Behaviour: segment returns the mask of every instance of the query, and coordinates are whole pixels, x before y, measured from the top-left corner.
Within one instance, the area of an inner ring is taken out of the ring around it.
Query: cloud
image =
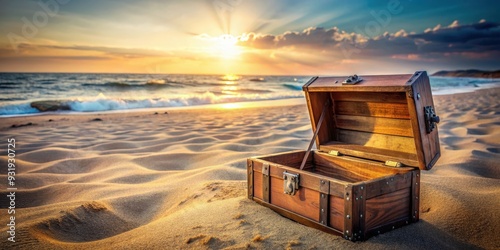
[[[248,34],[240,37],[239,45],[260,49],[271,49],[312,50],[338,55],[338,51],[343,51],[344,59],[381,57],[417,61],[428,61],[449,56],[468,58],[483,58],[488,56],[488,52],[493,56],[500,54],[500,25],[483,19],[477,23],[462,25],[456,20],[447,26],[437,25],[433,28],[426,29],[423,33],[408,33],[404,29],[391,34],[387,32],[377,37],[369,38],[361,34],[345,32],[336,27],[328,29],[317,27],[311,27],[301,32],[286,32],[280,35],[258,34]]]
[[[311,27],[299,32],[293,32],[289,31],[279,35],[266,35],[250,33],[242,35],[237,45],[263,49],[271,49],[291,47],[310,49],[322,49],[331,48],[336,46],[343,42],[362,42],[365,40],[364,36],[354,33],[347,33],[338,29],[337,27],[326,29],[319,27]]]
[[[500,55],[500,25],[483,19],[476,23],[465,25],[456,20],[450,24],[439,24],[418,33],[401,30],[391,33],[387,32],[375,37],[368,37],[363,34],[342,30],[337,27],[326,28],[312,27],[299,31],[289,31],[278,34],[266,34],[248,33],[237,37],[237,45],[242,47],[241,54],[230,60],[235,65],[245,65],[253,70],[259,70],[263,67],[279,72],[289,72],[301,69],[300,73],[341,71],[360,72],[376,71],[407,70],[405,67],[436,69],[455,67],[475,67],[498,68]],[[197,46],[179,49],[161,50],[146,47],[140,48],[93,46],[78,44],[66,45],[48,40],[41,43],[23,43],[18,46],[18,55],[11,50],[0,47],[0,60],[6,62],[10,59],[23,59],[27,62],[32,59],[77,60],[84,62],[111,60],[122,65],[162,65],[170,70],[180,69],[188,71],[195,67],[214,67],[227,68],[228,64],[211,45],[217,45],[224,48],[226,42],[232,45],[232,36],[213,36],[203,33],[192,37],[197,40]]]
[[[111,47],[99,46],[71,45],[69,46],[55,45],[21,44],[17,47],[21,52],[29,50],[56,49],[54,50],[71,50],[95,52],[102,53],[106,55],[114,57],[131,58],[156,57],[168,56],[172,54],[162,51],[148,49],[130,48]]]
[[[422,39],[428,42],[433,43],[458,44],[462,44],[472,42],[479,39],[496,40],[500,39],[500,25],[492,22],[488,22],[483,19],[479,22],[474,24],[466,25],[460,25],[456,19],[453,23],[446,27],[441,27],[441,25],[436,26],[433,30],[427,30],[423,33],[410,35],[411,38],[418,39]]]
[[[17,57],[13,59],[16,60],[36,60],[41,61],[60,60],[64,60],[85,61],[99,61],[106,60],[110,59],[108,57],[98,56],[25,56],[21,57]],[[1,56],[0,60],[2,60]]]

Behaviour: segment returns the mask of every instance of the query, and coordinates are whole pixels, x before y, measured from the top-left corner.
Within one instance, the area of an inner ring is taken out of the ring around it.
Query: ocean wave
[[[301,91],[302,89],[302,85],[299,85],[286,83],[281,85],[285,86],[283,87],[293,90],[297,90]]]
[[[266,94],[253,94],[241,96],[218,96],[211,92],[206,92],[202,94],[193,96],[169,98],[126,99],[116,98],[109,98],[102,95],[95,98],[83,100],[63,100],[56,101],[50,100],[37,102],[38,104],[55,105],[47,109],[52,111],[95,112],[122,110],[152,108],[175,107],[195,106],[211,104],[232,103],[250,101],[257,101],[272,100],[294,98],[303,98],[303,93],[281,94],[272,93]],[[31,107],[31,103],[23,103],[23,104],[0,106],[0,115],[13,115],[39,113],[40,111],[35,108]]]
[[[40,113],[37,109],[30,106],[30,103],[25,103],[21,104],[14,104],[2,106],[0,106],[0,114],[1,116],[12,115],[29,114]]]
[[[149,80],[145,82],[135,81],[129,81],[125,82],[121,81],[114,81],[103,83],[85,83],[81,84],[82,86],[91,87],[108,87],[123,88],[144,87],[160,86],[164,87],[168,87],[173,86],[170,84],[165,82],[165,80],[157,79],[152,79],[154,80]]]
[[[103,86],[120,87],[126,87],[133,86],[135,85],[124,82],[107,82],[103,84],[90,84],[86,86],[92,86],[92,85],[96,86],[100,86],[105,85]]]
[[[1,87],[12,88],[16,88],[20,85],[23,85],[23,82],[20,81],[16,82],[12,81],[9,81],[5,82],[0,82],[0,89]]]
[[[238,95],[259,94],[264,94],[273,93],[273,91],[271,90],[258,89],[248,88],[237,88],[233,90],[215,90],[210,92],[216,95]],[[206,91],[200,91],[202,90],[198,91],[195,91],[195,93],[202,94],[206,93]]]
[[[21,85],[24,83],[21,81],[0,81],[0,85]]]
[[[17,89],[20,87],[9,85],[0,85],[0,89]]]
[[[57,83],[57,81],[55,80],[44,80],[40,81],[37,81],[37,83],[44,85],[48,85]]]
[[[20,97],[0,97],[0,101],[20,101],[25,100],[24,98]]]
[[[165,80],[161,79],[151,79],[153,80],[149,80],[145,83],[148,85],[161,85],[165,84]]]
[[[260,77],[258,78],[250,78],[249,81],[256,82],[265,82],[266,81],[265,78]]]
[[[265,89],[261,89],[247,88],[241,88],[236,90],[237,93],[250,94],[259,94],[272,93],[273,91]]]
[[[257,95],[235,96],[228,97],[218,96],[211,92],[206,92],[200,95],[171,98],[160,98],[138,99],[117,99],[101,98],[92,100],[76,101],[70,101],[65,103],[70,107],[70,110],[84,112],[90,112],[114,110],[121,110],[145,108],[175,107],[194,106],[212,104],[226,103],[250,101],[268,100],[303,97],[300,95]]]

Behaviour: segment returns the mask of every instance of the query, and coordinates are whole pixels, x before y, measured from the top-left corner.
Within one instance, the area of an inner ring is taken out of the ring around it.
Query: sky
[[[211,74],[282,75],[330,75],[411,73],[417,70],[426,70],[431,73],[441,70],[469,69],[500,70],[500,1],[477,0],[473,1],[387,0],[373,1],[318,0],[314,1],[284,0],[174,0],[0,0],[0,72],[93,72],[126,73]]]

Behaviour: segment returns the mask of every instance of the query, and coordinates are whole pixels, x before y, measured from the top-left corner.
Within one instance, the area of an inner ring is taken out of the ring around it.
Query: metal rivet
[[[321,221],[321,224],[324,224],[324,221]]]
[[[387,186],[389,183],[390,182],[386,182]]]
[[[416,174],[417,177],[419,177],[419,174]]]
[[[324,194],[321,194],[321,198],[324,198],[325,197]]]
[[[322,179],[321,184],[325,184],[325,180],[324,182]]]
[[[355,234],[354,232],[354,236],[357,236],[356,232]]]
[[[406,220],[406,224],[409,224],[408,220],[407,222]]]
[[[346,234],[350,233],[349,232],[349,230],[346,230]]]
[[[392,226],[392,229],[395,229],[395,226]]]
[[[356,200],[358,200],[358,197],[356,197]]]
[[[321,212],[324,213],[324,209],[321,209]]]
[[[345,199],[348,201],[351,199],[348,197]]]
[[[421,96],[418,92],[417,94],[417,98],[418,100],[422,97]]]
[[[417,211],[414,211],[415,214],[417,214]]]
[[[418,183],[415,183],[415,185],[418,185]]]
[[[360,196],[360,199],[363,199],[363,196]]]
[[[350,215],[345,216],[348,218],[346,219],[350,219]]]
[[[362,186],[359,188],[362,190],[365,188]]]
[[[416,196],[417,201],[418,200],[418,196]]]
[[[360,217],[363,218],[363,214],[360,214]]]
[[[362,232],[360,229],[359,231],[360,235]]]
[[[378,234],[380,234],[380,231],[377,231]]]
[[[414,220],[416,217],[417,216],[413,216]]]

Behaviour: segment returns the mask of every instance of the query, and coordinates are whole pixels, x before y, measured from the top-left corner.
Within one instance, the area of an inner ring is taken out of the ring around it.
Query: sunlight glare
[[[231,84],[231,82],[236,81],[237,81],[241,78],[237,75],[231,74],[227,74],[220,78],[224,81],[230,81],[225,84]]]
[[[231,59],[236,57],[241,54],[241,48],[237,45],[238,39],[238,38],[229,34],[225,34],[216,38],[216,43],[214,46],[214,52],[219,56],[226,59]]]
[[[227,104],[222,104],[220,107],[224,109],[232,109],[241,108],[242,106],[241,104],[237,103],[225,103]]]

